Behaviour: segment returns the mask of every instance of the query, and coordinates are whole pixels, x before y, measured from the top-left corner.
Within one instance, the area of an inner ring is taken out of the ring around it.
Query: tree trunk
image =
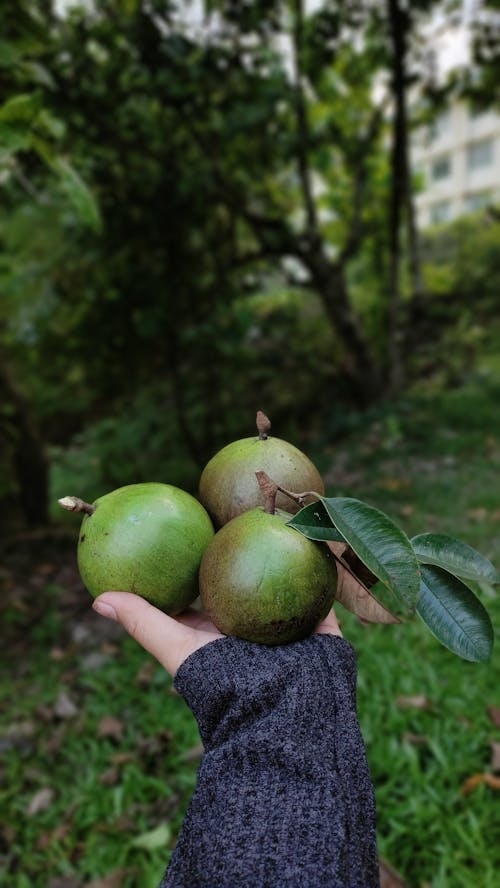
[[[12,412],[9,416],[9,422],[14,429],[15,447],[13,466],[19,490],[19,499],[22,511],[29,526],[48,524],[48,464],[40,434],[26,399],[18,387],[8,366],[4,355],[0,352],[0,390],[1,400],[10,405]]]
[[[351,381],[356,398],[360,406],[366,406],[382,395],[382,381],[379,369],[369,349],[361,329],[361,325],[353,310],[349,294],[343,265],[332,263],[321,253],[316,252],[304,260],[308,266],[314,286],[319,294],[327,318],[332,328],[337,334],[346,351],[347,359],[346,371]]]
[[[172,330],[168,345],[168,361],[170,373],[170,387],[179,430],[184,443],[189,454],[197,465],[202,467],[204,463],[201,446],[195,433],[189,422],[188,411],[184,395],[185,386],[180,367],[180,363],[177,338],[176,333]]]
[[[397,395],[404,383],[403,342],[404,337],[401,313],[401,225],[408,191],[409,173],[407,112],[406,107],[406,68],[407,34],[409,24],[408,13],[400,7],[399,0],[387,0],[390,36],[392,47],[392,80],[391,84],[394,104],[394,113],[391,154],[391,168],[392,174],[389,217],[389,303],[388,307],[389,333],[388,353],[389,361],[389,381],[391,392]]]
[[[420,239],[416,220],[415,205],[411,179],[410,176],[407,185],[407,200],[406,204],[407,218],[408,259],[411,284],[411,299],[406,320],[405,347],[410,351],[415,338],[416,327],[414,321],[420,316],[424,309],[424,295],[425,287],[422,272],[420,250]]]
[[[303,0],[293,0],[294,21],[293,26],[293,72],[296,120],[297,120],[297,164],[299,179],[301,184],[306,216],[306,223],[309,240],[311,241],[318,237],[318,229],[316,207],[313,194],[312,183],[308,160],[309,126],[303,83],[302,64],[304,20]]]
[[[380,395],[380,377],[363,335],[359,321],[356,317],[350,300],[344,271],[348,256],[342,261],[331,263],[325,253],[322,236],[319,229],[308,156],[308,146],[310,142],[309,124],[304,90],[302,60],[304,29],[304,0],[293,0],[292,60],[297,131],[297,169],[302,191],[306,220],[306,237],[304,241],[307,245],[300,250],[302,260],[308,267],[313,283],[321,299],[328,321],[346,349],[347,361],[346,371],[351,380],[355,396],[360,406],[365,406]],[[356,218],[353,228],[357,229],[359,220]]]

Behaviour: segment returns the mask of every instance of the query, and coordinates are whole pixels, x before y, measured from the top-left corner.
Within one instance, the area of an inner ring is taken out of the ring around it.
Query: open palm
[[[131,593],[110,591],[102,594],[95,601],[93,607],[101,615],[118,621],[132,637],[155,657],[171,675],[175,674],[180,666],[189,655],[210,642],[224,637],[214,625],[206,614],[192,608],[175,617],[168,616],[139,596]],[[333,609],[315,630],[319,633],[325,634],[342,635]]]

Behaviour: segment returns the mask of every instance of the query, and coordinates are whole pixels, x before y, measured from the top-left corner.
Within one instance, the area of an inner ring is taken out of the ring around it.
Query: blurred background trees
[[[217,447],[252,430],[254,411],[268,409],[277,434],[292,436],[299,445],[342,429],[343,418],[399,393],[426,375],[453,378],[471,363],[467,321],[474,300],[474,327],[488,324],[498,291],[500,222],[492,212],[480,233],[473,218],[422,238],[416,229],[409,147],[412,129],[411,90],[425,89],[427,120],[443,96],[432,92],[423,62],[420,28],[437,3],[367,2],[307,6],[304,2],[207,2],[204,12],[181,3],[110,0],[83,6],[28,0],[4,0],[1,13],[0,76],[0,221],[2,298],[0,312],[0,495],[9,507],[4,524],[47,522],[50,491],[92,497],[122,483],[157,478],[195,490],[200,468]],[[494,90],[493,57],[477,50],[483,97]]]
[[[0,824],[0,882],[19,888],[156,888],[176,839],[201,753],[196,725],[180,697],[168,693],[167,676],[140,647],[93,613],[75,563],[77,517],[58,509],[57,497],[73,493],[90,501],[116,487],[140,481],[165,481],[195,492],[202,466],[220,445],[253,433],[256,409],[270,413],[274,432],[307,451],[321,470],[328,492],[357,497],[386,511],[410,536],[428,530],[464,539],[499,565],[500,369],[500,204],[484,190],[484,169],[471,171],[475,204],[462,193],[456,218],[445,222],[441,190],[467,162],[464,134],[481,140],[499,102],[498,0],[473,4],[470,63],[442,75],[433,19],[445,33],[472,3],[455,0],[192,0],[3,0],[0,4],[0,507],[0,734],[3,818]],[[341,623],[359,658],[359,711],[377,795],[379,850],[414,886],[498,888],[498,782],[498,663],[470,665],[453,657],[417,622],[367,628],[343,609]],[[500,171],[500,118],[491,142],[489,172]],[[495,623],[500,605],[490,587],[478,590]],[[460,111],[441,140],[442,115],[461,102]],[[448,180],[431,180],[443,168],[443,144],[448,153]],[[422,169],[415,147],[428,152]]]

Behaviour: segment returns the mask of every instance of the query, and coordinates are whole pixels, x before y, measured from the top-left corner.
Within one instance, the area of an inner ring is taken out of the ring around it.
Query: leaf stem
[[[299,493],[295,493],[286,489],[272,480],[264,471],[259,471],[255,473],[261,490],[265,498],[272,495],[274,496],[274,500],[273,513],[275,509],[275,501],[277,493],[280,492],[287,496],[297,503],[301,507],[305,505],[306,498],[314,498],[318,500],[322,498],[320,494],[314,491],[307,491]],[[266,506],[264,506],[267,512]]]

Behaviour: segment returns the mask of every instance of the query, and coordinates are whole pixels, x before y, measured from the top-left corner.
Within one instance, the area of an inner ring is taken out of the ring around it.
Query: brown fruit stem
[[[259,440],[266,440],[269,432],[271,428],[271,422],[267,416],[263,412],[259,410],[256,416],[256,424],[259,435]]]
[[[95,512],[96,508],[95,506],[88,503],[77,497],[71,496],[67,496],[58,500],[59,505],[66,510],[73,512],[82,512],[91,515]]]
[[[300,507],[304,506],[306,499],[311,497],[317,499],[321,499],[321,495],[314,491],[307,491],[299,493],[295,493],[288,490],[277,484],[263,471],[259,471],[255,473],[261,490],[264,496],[264,510],[272,515],[275,511],[275,504],[278,491],[282,493],[298,503]]]
[[[274,514],[276,507],[276,498],[278,490],[278,485],[263,471],[257,471],[255,474],[262,494],[264,498],[264,511],[269,514]]]

